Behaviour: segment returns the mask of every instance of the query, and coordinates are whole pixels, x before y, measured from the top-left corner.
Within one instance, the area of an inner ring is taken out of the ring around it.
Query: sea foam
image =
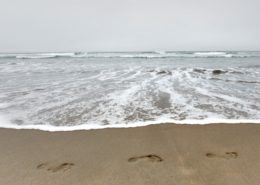
[[[80,53],[69,53],[52,58],[32,59],[0,58],[0,101],[1,127],[12,128],[23,128],[48,130],[52,131],[90,129],[117,127],[131,127],[170,122],[182,124],[187,123],[196,123],[203,124],[221,122],[229,123],[236,122],[246,122],[257,123],[260,118],[260,84],[258,79],[260,79],[259,57],[243,58],[195,57],[177,58],[145,58],[144,56],[186,55],[193,56],[196,52],[154,52],[124,53],[87,53],[87,55],[99,55],[103,57],[70,57],[76,55],[84,55]],[[215,53],[203,52],[203,55],[221,55],[231,54],[230,52]],[[232,54],[246,55],[253,55],[247,52],[233,52]],[[124,58],[114,58],[110,56],[128,56]],[[48,56],[55,56],[59,53],[49,53]],[[136,55],[140,58],[132,58]]]
[[[73,126],[64,126],[42,125],[16,125],[11,123],[6,119],[4,117],[0,116],[0,128],[15,129],[26,129],[39,130],[52,132],[63,131],[68,131],[89,130],[101,129],[112,128],[131,128],[160,124],[183,124],[192,125],[196,124],[198,125],[215,124],[219,123],[224,124],[249,124],[247,123],[254,124],[260,124],[260,120],[248,120],[242,119],[244,120],[230,119],[217,119],[195,120],[182,120],[184,121],[177,120],[173,120],[161,118],[159,120],[155,121],[138,122],[130,124],[115,124],[109,125],[89,124],[85,124]]]

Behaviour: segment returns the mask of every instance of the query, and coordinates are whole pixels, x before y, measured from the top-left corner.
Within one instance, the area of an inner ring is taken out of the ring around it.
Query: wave
[[[240,53],[242,52],[178,52],[156,51],[154,52],[150,52],[130,53],[87,53],[82,57],[93,58],[237,58],[256,57],[260,57],[260,53],[255,53],[249,52],[251,53],[246,52]]]
[[[100,65],[95,59],[88,62],[76,62],[56,60],[48,63],[44,62],[31,62],[17,61],[17,66],[9,65],[14,62],[2,62],[1,72],[5,72],[2,79],[7,82],[0,85],[3,90],[0,94],[0,127],[20,129],[36,129],[52,131],[59,131],[82,130],[122,127],[132,127],[163,123],[194,124],[225,123],[260,123],[259,108],[259,88],[258,84],[259,71],[254,68],[244,68],[240,63],[228,68],[225,63],[209,67],[202,62],[195,65],[185,65],[172,62],[166,63],[149,62],[141,63],[137,60],[133,62],[119,62],[112,60],[104,65]],[[26,78],[21,78],[15,74],[26,74]],[[256,65],[258,60],[253,60],[252,66]],[[55,77],[48,74],[58,74]],[[243,65],[250,66],[250,62]]]
[[[8,58],[25,59],[42,59],[51,58],[68,57],[81,57],[85,56],[85,53],[76,52],[74,53],[30,53],[14,54],[0,54],[0,58]]]
[[[229,54],[231,53],[221,52],[196,52],[195,51],[194,56],[205,57],[232,57],[235,55]]]
[[[148,58],[146,59],[153,58],[241,58],[256,57],[260,57],[260,52],[217,52],[213,51],[209,52],[182,52],[160,51],[155,51],[153,52],[90,52],[86,53],[82,52],[60,53],[34,53],[12,54],[0,54],[0,58],[6,58],[29,59],[35,59],[58,58],[63,57],[66,58]]]

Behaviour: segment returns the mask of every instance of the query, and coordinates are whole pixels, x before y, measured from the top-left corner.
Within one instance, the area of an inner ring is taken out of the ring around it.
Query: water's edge
[[[253,120],[247,119],[249,120],[243,119],[244,120],[226,119],[218,119],[196,120],[185,120],[181,121],[177,120],[168,120],[164,119],[156,121],[139,122],[131,124],[125,124],[103,125],[94,124],[96,125],[89,124],[87,124],[72,126],[64,126],[42,125],[16,125],[9,123],[5,122],[0,116],[0,128],[12,129],[16,129],[21,130],[19,129],[34,130],[39,130],[52,132],[65,131],[69,131],[90,130],[102,129],[111,128],[128,128],[141,127],[150,125],[163,124],[181,124],[192,125],[196,124],[197,125],[218,124],[260,124],[260,120]]]

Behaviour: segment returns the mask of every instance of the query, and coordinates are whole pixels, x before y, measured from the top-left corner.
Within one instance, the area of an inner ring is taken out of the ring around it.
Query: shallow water
[[[210,120],[219,119],[242,120],[246,119],[255,120],[260,120],[260,61],[259,52],[254,53],[250,52],[230,53],[225,52],[211,53],[198,52],[194,53],[181,52],[176,55],[164,53],[104,53],[68,55],[60,55],[56,57],[45,57],[51,55],[44,54],[22,54],[18,55],[12,54],[0,54],[0,117],[10,124],[23,126],[34,125],[70,126],[81,125],[106,125],[125,124],[132,125],[142,122],[165,120],[179,121],[192,120]]]

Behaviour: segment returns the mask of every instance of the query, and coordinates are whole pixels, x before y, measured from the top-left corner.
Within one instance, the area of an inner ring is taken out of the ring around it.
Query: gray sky
[[[16,52],[79,51],[126,51],[169,50],[260,50],[260,0],[0,0],[0,52]]]

